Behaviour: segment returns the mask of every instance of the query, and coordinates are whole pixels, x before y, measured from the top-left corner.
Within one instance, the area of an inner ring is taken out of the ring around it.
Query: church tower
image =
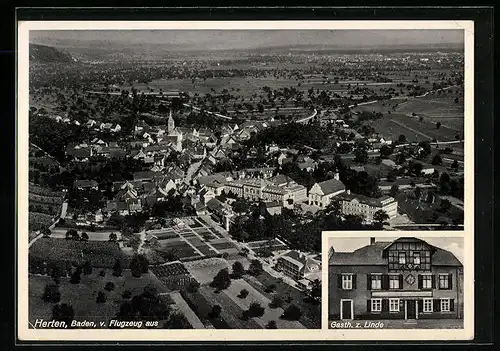
[[[168,134],[171,135],[175,128],[175,125],[174,120],[172,116],[172,111],[170,108],[169,116],[167,124]]]

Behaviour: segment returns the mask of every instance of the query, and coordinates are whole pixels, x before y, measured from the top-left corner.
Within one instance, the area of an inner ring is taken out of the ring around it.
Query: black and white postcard
[[[474,157],[473,102],[473,21],[222,21],[146,22],[30,21],[18,23],[18,246],[19,336],[26,340],[332,340],[369,338],[426,338],[425,330],[436,329],[436,338],[470,338],[472,312],[472,265]],[[357,334],[350,334],[357,323],[370,325]],[[394,333],[394,329],[409,329],[407,333]]]

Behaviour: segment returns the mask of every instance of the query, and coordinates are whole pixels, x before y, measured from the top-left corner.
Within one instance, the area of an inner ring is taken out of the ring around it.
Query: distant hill
[[[77,61],[68,53],[60,50],[50,46],[41,45],[37,44],[30,44],[29,48],[30,52],[30,60],[47,63],[52,62],[72,62]]]

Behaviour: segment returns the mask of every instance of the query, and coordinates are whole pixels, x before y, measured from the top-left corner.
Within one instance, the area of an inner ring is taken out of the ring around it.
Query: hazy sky
[[[151,30],[78,30],[66,31],[30,31],[30,42],[42,44],[77,42],[89,41],[108,42],[141,44],[163,44],[184,45],[199,49],[239,49],[278,46],[301,45],[305,44],[356,47],[402,45],[453,43],[463,43],[463,30],[302,30],[298,31],[290,30]]]
[[[463,263],[464,254],[463,245],[463,238],[457,237],[439,237],[435,238],[420,238],[430,244],[446,250],[450,251]],[[359,248],[370,244],[370,237],[352,237],[348,238],[342,237],[344,238],[329,238],[328,244],[338,252],[352,252]],[[375,239],[378,241],[390,242],[396,240],[396,237],[380,237]]]

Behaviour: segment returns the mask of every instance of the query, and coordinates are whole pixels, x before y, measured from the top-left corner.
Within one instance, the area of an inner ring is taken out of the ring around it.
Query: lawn
[[[151,284],[156,288],[159,293],[166,292],[166,290],[156,277],[151,273],[143,274],[140,278],[136,278],[131,275],[129,270],[124,270],[121,277],[114,277],[111,270],[105,270],[107,274],[103,277],[99,275],[100,269],[94,269],[91,275],[86,276],[82,274],[80,284],[71,284],[68,278],[62,278],[60,284],[61,302],[70,304],[73,308],[75,313],[75,319],[80,321],[85,320],[94,321],[97,323],[103,321],[107,322],[115,316],[119,310],[120,304],[124,301],[121,295],[124,291],[128,290],[134,295],[141,294],[147,284]],[[53,284],[51,277],[30,275],[29,278],[29,320],[33,321],[38,318],[50,320],[52,316],[52,304],[43,301],[42,296],[46,284]],[[99,290],[105,292],[107,299],[105,303],[96,303],[96,297]],[[115,285],[115,289],[109,292],[104,289],[104,285],[108,282],[113,282]]]
[[[221,258],[208,258],[203,260],[187,262],[183,264],[193,277],[201,284],[206,284],[210,283],[215,275],[222,269],[228,267],[228,262]]]
[[[227,322],[232,329],[261,329],[262,327],[256,322],[253,319],[243,320],[240,317],[242,316],[243,310],[229,298],[226,294],[222,293],[215,293],[213,288],[205,286],[200,287],[200,291],[206,299],[215,303],[222,307],[221,313],[221,317]]]
[[[54,263],[61,262],[67,262],[77,264],[82,264],[89,259],[93,267],[112,267],[117,259],[124,261],[127,260],[117,243],[105,241],[79,241],[51,238],[41,238],[30,247],[29,254],[30,258]]]
[[[303,293],[276,278],[273,277],[266,272],[264,272],[257,277],[246,275],[245,280],[253,287],[270,300],[276,294],[283,298],[289,295],[292,299],[292,303],[298,306],[302,310],[303,314],[299,321],[307,328],[312,329],[321,328],[321,304],[317,303],[312,303],[308,297]],[[266,287],[272,284],[276,284],[276,289],[274,293],[270,292],[266,292]]]

